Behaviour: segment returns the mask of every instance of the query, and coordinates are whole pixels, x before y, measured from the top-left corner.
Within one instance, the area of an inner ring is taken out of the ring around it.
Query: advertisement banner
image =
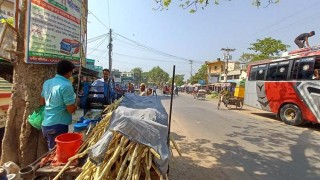
[[[80,25],[82,0],[31,0],[29,8],[29,31],[26,63],[49,64],[53,64],[58,62],[61,60],[69,60],[76,64],[80,64]]]

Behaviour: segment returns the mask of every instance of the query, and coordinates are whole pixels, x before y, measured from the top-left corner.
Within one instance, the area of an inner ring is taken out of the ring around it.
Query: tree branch
[[[203,9],[209,5],[209,2],[210,0],[180,0],[181,2],[180,7],[183,9],[187,9],[194,5],[195,9],[190,10],[191,13],[193,13],[197,11],[197,8],[198,4],[202,4],[202,9]],[[258,7],[262,6],[262,2],[266,2],[267,4],[264,8],[268,7],[269,5],[278,3],[281,0],[253,0],[253,5]],[[172,1],[160,0],[155,0],[156,3],[159,3],[159,6],[156,8],[152,8],[155,10],[159,10],[160,8],[161,12],[163,9],[167,9],[171,2]],[[210,1],[214,1],[214,5],[218,5],[221,0],[212,0]],[[226,1],[233,1],[231,0],[223,0]]]
[[[268,4],[263,8],[267,8],[267,7],[272,4],[276,4],[278,1],[279,0],[275,0],[277,1],[275,2],[272,0],[268,0]]]
[[[152,9],[156,11],[160,9],[161,12],[164,8],[162,0],[155,0],[157,4],[158,2],[159,4],[160,5],[156,8],[154,8]]]

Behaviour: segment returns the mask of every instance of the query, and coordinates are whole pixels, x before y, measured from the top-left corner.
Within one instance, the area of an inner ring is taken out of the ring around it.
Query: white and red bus
[[[320,123],[320,81],[315,74],[315,72],[320,72],[320,48],[312,50],[306,49],[301,49],[290,52],[287,56],[279,59],[258,61],[249,64],[247,70],[247,74],[245,98],[245,104],[260,109],[275,113],[284,123],[292,125],[302,125],[307,122]]]

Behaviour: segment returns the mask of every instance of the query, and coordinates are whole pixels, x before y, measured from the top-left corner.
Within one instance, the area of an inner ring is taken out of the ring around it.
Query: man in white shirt
[[[92,86],[90,90],[92,92],[96,92],[101,94],[94,94],[94,97],[104,98],[103,97],[107,96],[107,94],[102,94],[105,92],[104,88],[107,87],[110,91],[109,97],[113,97],[114,94],[112,86],[113,86],[111,78],[109,78],[110,76],[110,71],[107,69],[103,69],[103,78],[95,80],[92,84]],[[105,91],[108,93],[108,90]],[[105,86],[106,85],[108,86]],[[111,100],[112,102],[112,99]]]
[[[140,96],[147,96],[147,94],[145,89],[145,85],[146,84],[142,83],[140,85]]]

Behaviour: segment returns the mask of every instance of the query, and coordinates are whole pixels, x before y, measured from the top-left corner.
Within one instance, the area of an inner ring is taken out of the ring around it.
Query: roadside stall
[[[172,151],[169,145],[169,136],[168,115],[163,107],[159,98],[155,98],[151,96],[139,96],[128,93],[124,98],[106,107],[100,115],[100,120],[91,128],[87,127],[77,133],[69,133],[61,135],[56,138],[57,146],[53,151],[50,151],[41,158],[30,165],[20,170],[20,174],[22,178],[47,177],[58,179],[64,179],[68,178],[75,179],[121,179],[125,178],[130,179],[157,179],[161,178],[166,179]],[[172,139],[173,146],[178,150],[177,146]],[[87,120],[85,116],[82,123]]]

